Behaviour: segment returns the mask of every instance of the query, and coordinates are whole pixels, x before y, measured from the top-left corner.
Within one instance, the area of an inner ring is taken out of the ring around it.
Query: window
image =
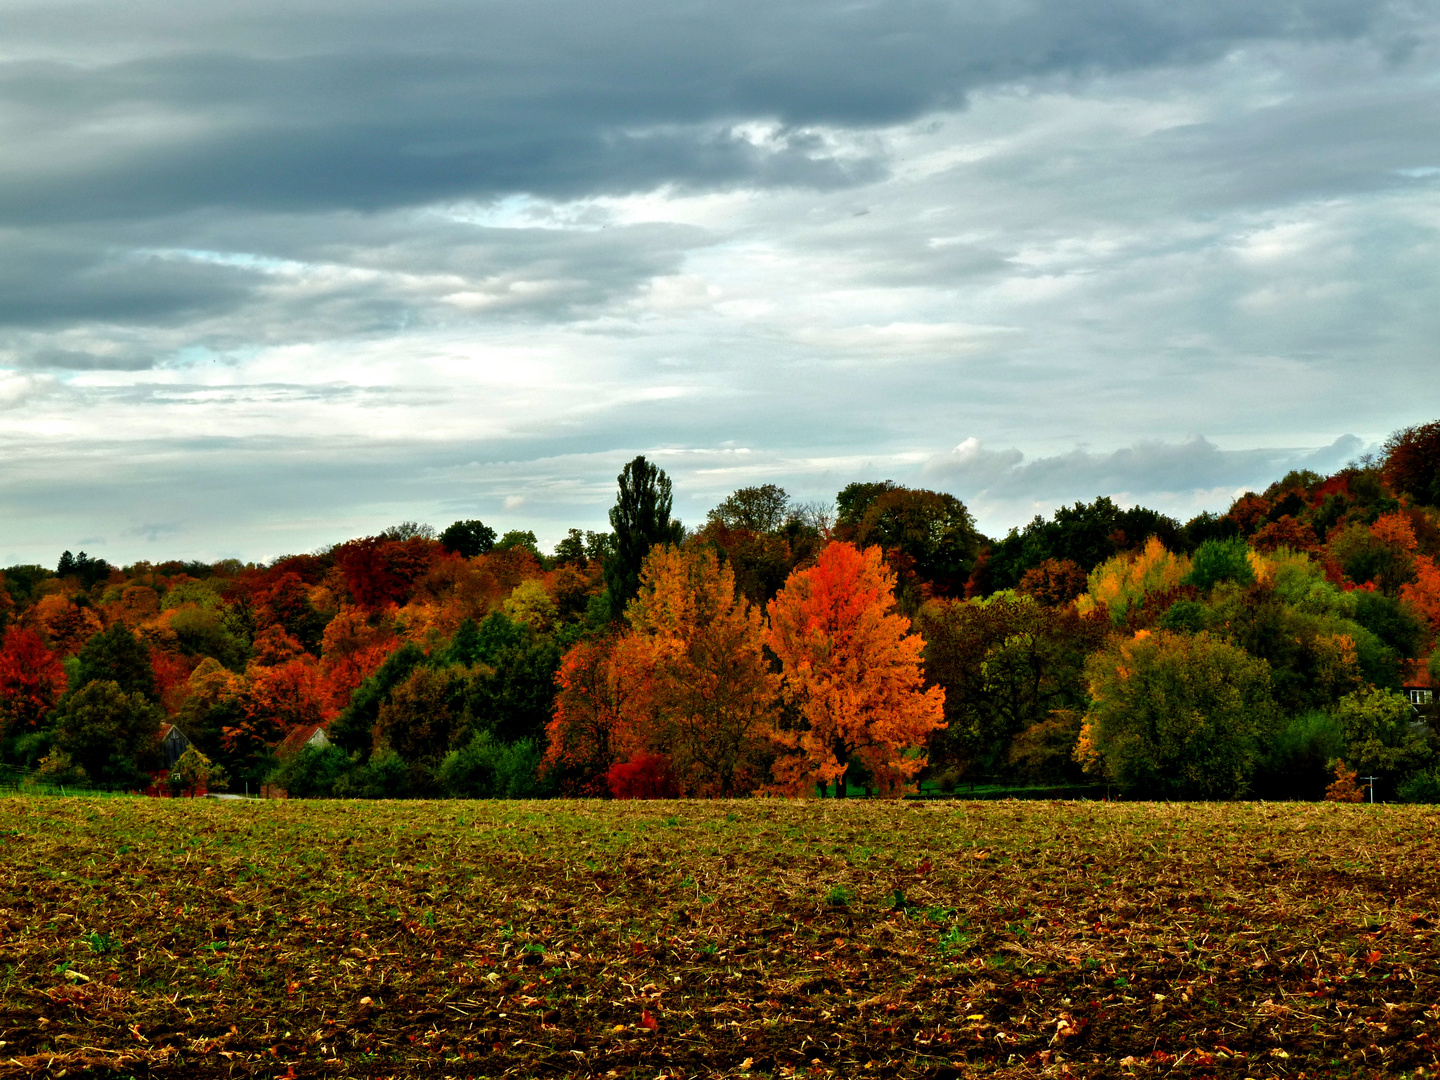
[[[1409,694],[1410,700],[1413,705],[1428,705],[1432,703],[1433,697],[1433,692],[1429,689],[1410,689]]]

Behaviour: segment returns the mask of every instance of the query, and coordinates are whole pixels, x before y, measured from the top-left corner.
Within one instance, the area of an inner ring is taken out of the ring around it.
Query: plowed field
[[[1425,1076],[1436,1066],[1440,989],[1435,813],[1418,807],[910,802],[312,803],[0,798],[0,1076],[208,1077],[557,1076],[638,1077]]]

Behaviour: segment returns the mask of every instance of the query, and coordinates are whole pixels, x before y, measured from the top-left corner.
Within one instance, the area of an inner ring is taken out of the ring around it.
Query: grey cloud
[[[903,2],[615,4],[339,0],[10,4],[4,1],[6,64],[0,64],[0,345],[22,371],[1,371],[0,512],[8,551],[32,544],[51,564],[67,538],[105,530],[111,559],[150,556],[151,523],[184,522],[162,541],[168,555],[266,557],[372,531],[401,520],[495,519],[558,538],[566,525],[602,528],[619,465],[642,450],[666,465],[690,522],[738,485],[773,481],[808,499],[871,476],[947,487],[999,532],[1057,503],[1123,493],[1181,516],[1298,467],[1332,468],[1359,449],[1358,439],[1317,450],[1229,450],[1172,433],[1202,430],[1225,445],[1315,445],[1346,429],[1373,438],[1426,415],[1440,315],[1433,201],[1433,86],[1437,0]],[[537,227],[494,228],[515,193],[531,193]],[[1000,449],[923,458],[965,433]],[[627,212],[708,223],[622,225]],[[162,375],[77,377],[150,364]],[[1083,440],[1126,450],[1053,453]],[[1262,253],[1246,246],[1268,230],[1283,234]],[[253,433],[209,442],[178,432]],[[585,196],[641,192],[623,206]]]
[[[125,530],[123,535],[129,537],[142,538],[152,543],[184,532],[185,528],[182,524],[174,522],[155,524],[145,524],[137,525]]]
[[[53,371],[140,371],[154,367],[154,359],[137,356],[109,355],[54,348],[38,349],[19,358],[14,366],[21,369]]]
[[[233,305],[244,293],[242,275],[229,268],[213,266],[181,266],[167,260],[110,247],[102,237],[62,229],[55,231],[0,234],[0,326],[63,326],[78,320],[161,323],[184,319]]]
[[[1307,92],[1251,113],[1244,124],[1214,122],[1160,133],[1148,140],[1140,156],[1158,164],[1162,160],[1192,179],[1174,194],[1186,197],[1192,209],[1224,209],[1321,198],[1333,195],[1403,190],[1414,186],[1415,178],[1404,174],[1404,169],[1428,163],[1416,160],[1417,148],[1440,146],[1440,118],[1430,106],[1434,97],[1425,85],[1395,75],[1386,65],[1375,63],[1340,71],[1301,72]]]
[[[911,0],[840,6],[750,2],[701,7],[660,4],[415,4],[401,24],[391,12],[358,5],[336,27],[333,12],[278,15],[273,38],[253,5],[217,6],[206,20],[188,20],[184,45],[165,40],[174,5],[129,7],[109,49],[96,32],[114,21],[95,9],[93,26],[26,12],[7,36],[13,54],[45,56],[50,35],[69,34],[69,50],[92,53],[85,64],[33,59],[0,67],[0,106],[43,152],[12,160],[0,177],[0,219],[12,222],[149,215],[203,205],[303,210],[345,207],[371,210],[435,200],[523,191],[556,197],[651,189],[666,182],[710,186],[736,183],[828,185],[874,179],[883,163],[835,158],[803,131],[812,125],[869,128],[960,105],[975,88],[1058,74],[1080,75],[1206,60],[1242,43],[1260,40],[1350,39],[1371,32],[1394,36],[1395,9],[1365,0],[1301,0],[1280,6],[1245,2],[1130,0],[1081,5],[1059,0],[1010,7]],[[783,128],[774,144],[755,145],[724,126],[747,120],[775,120]]]
[[[8,376],[0,369],[0,411],[18,411],[24,408],[63,392],[56,384],[53,376],[23,373]]]
[[[1019,449],[987,450],[975,439],[968,440],[947,454],[932,457],[923,472],[951,488],[985,500],[1062,500],[1123,493],[1136,497],[1258,485],[1263,487],[1294,468],[1330,472],[1362,452],[1365,443],[1354,435],[1342,436],[1326,447],[1310,450],[1282,449],[1222,450],[1200,435],[1180,443],[1145,441],[1101,455],[1079,448],[1065,454],[1026,461]]]
[[[191,342],[215,348],[343,334],[371,334],[464,315],[541,320],[580,317],[677,268],[702,235],[658,226],[592,233],[485,229],[403,219],[409,207],[527,192],[558,199],[609,192],[736,185],[829,188],[879,181],[890,167],[884,151],[861,140],[838,149],[816,135],[813,124],[860,130],[959,105],[976,87],[1204,60],[1246,41],[1394,41],[1408,29],[1400,6],[1331,0],[1279,5],[1121,0],[1083,7],[1057,0],[1019,8],[896,0],[843,7],[753,2],[693,9],[637,2],[616,6],[419,3],[399,19],[388,5],[348,5],[342,19],[325,6],[213,6],[204,16],[177,18],[172,3],[138,4],[119,22],[101,4],[19,12],[7,41],[16,60],[0,66],[0,119],[13,151],[0,171],[0,221],[12,223],[0,259],[0,327],[39,329],[80,323],[185,328],[188,333],[144,346],[152,356]],[[1050,193],[1054,208],[1094,214],[1084,200],[1183,201],[1187,183],[1144,184],[1149,175],[1201,174],[1241,134],[1203,129],[1126,148],[1136,184],[1079,185],[1042,156],[974,168],[997,188]],[[958,284],[1007,269],[1008,245],[973,242],[859,253],[868,279],[897,285]],[[405,282],[340,274],[293,289],[273,268],[182,256],[190,248],[407,274]],[[1235,161],[1309,136],[1325,115],[1288,115],[1286,132],[1234,150]],[[1270,183],[1316,187],[1287,161],[1269,165]],[[1354,180],[1367,156],[1363,139],[1342,156],[1356,166],[1317,174]],[[1399,133],[1383,157],[1396,168],[1414,165]],[[1364,99],[1352,126],[1362,128],[1384,102]],[[734,125],[752,120],[779,124],[760,137]],[[433,278],[446,270],[464,279],[452,286]],[[1033,203],[1020,199],[1015,210],[1033,220]],[[1242,169],[1258,185],[1267,165]],[[1415,182],[1380,168],[1389,183]]]
[[[230,218],[208,212],[111,227],[96,225],[14,233],[0,252],[0,326],[19,331],[44,331],[79,324],[186,328],[188,335],[213,347],[340,334],[364,334],[476,314],[523,319],[569,318],[631,293],[656,275],[674,272],[687,251],[707,239],[700,229],[654,223],[594,231],[484,228],[459,222],[397,214],[252,215]],[[86,359],[81,351],[47,343],[17,349],[28,356],[18,365],[30,368],[140,370],[154,364],[120,348]]]

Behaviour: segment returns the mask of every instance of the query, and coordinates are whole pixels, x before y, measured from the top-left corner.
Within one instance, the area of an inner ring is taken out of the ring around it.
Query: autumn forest
[[[692,529],[673,519],[671,480],[642,456],[624,466],[607,533],[572,531],[548,553],[531,533],[461,520],[442,530],[411,522],[319,551],[258,564],[171,561],[120,566],[66,550],[54,568],[20,564],[0,570],[0,769],[10,783],[181,793],[205,790],[350,798],[937,794],[973,790],[1085,792],[1132,798],[1440,801],[1440,739],[1432,725],[1440,627],[1440,421],[1395,432],[1381,452],[1326,476],[1298,471],[1187,522],[1102,497],[1065,507],[996,538],[981,535],[959,497],[884,481],[851,483],[829,504],[798,504],[774,484],[739,489]]]

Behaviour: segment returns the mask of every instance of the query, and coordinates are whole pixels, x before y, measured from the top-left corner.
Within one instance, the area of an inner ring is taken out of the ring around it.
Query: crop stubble
[[[251,802],[0,798],[0,1075],[246,1076],[918,1076],[1403,1075],[1437,1067],[1432,1037],[1440,1011],[1434,840],[1440,817],[1426,808],[1243,804],[780,802]]]

